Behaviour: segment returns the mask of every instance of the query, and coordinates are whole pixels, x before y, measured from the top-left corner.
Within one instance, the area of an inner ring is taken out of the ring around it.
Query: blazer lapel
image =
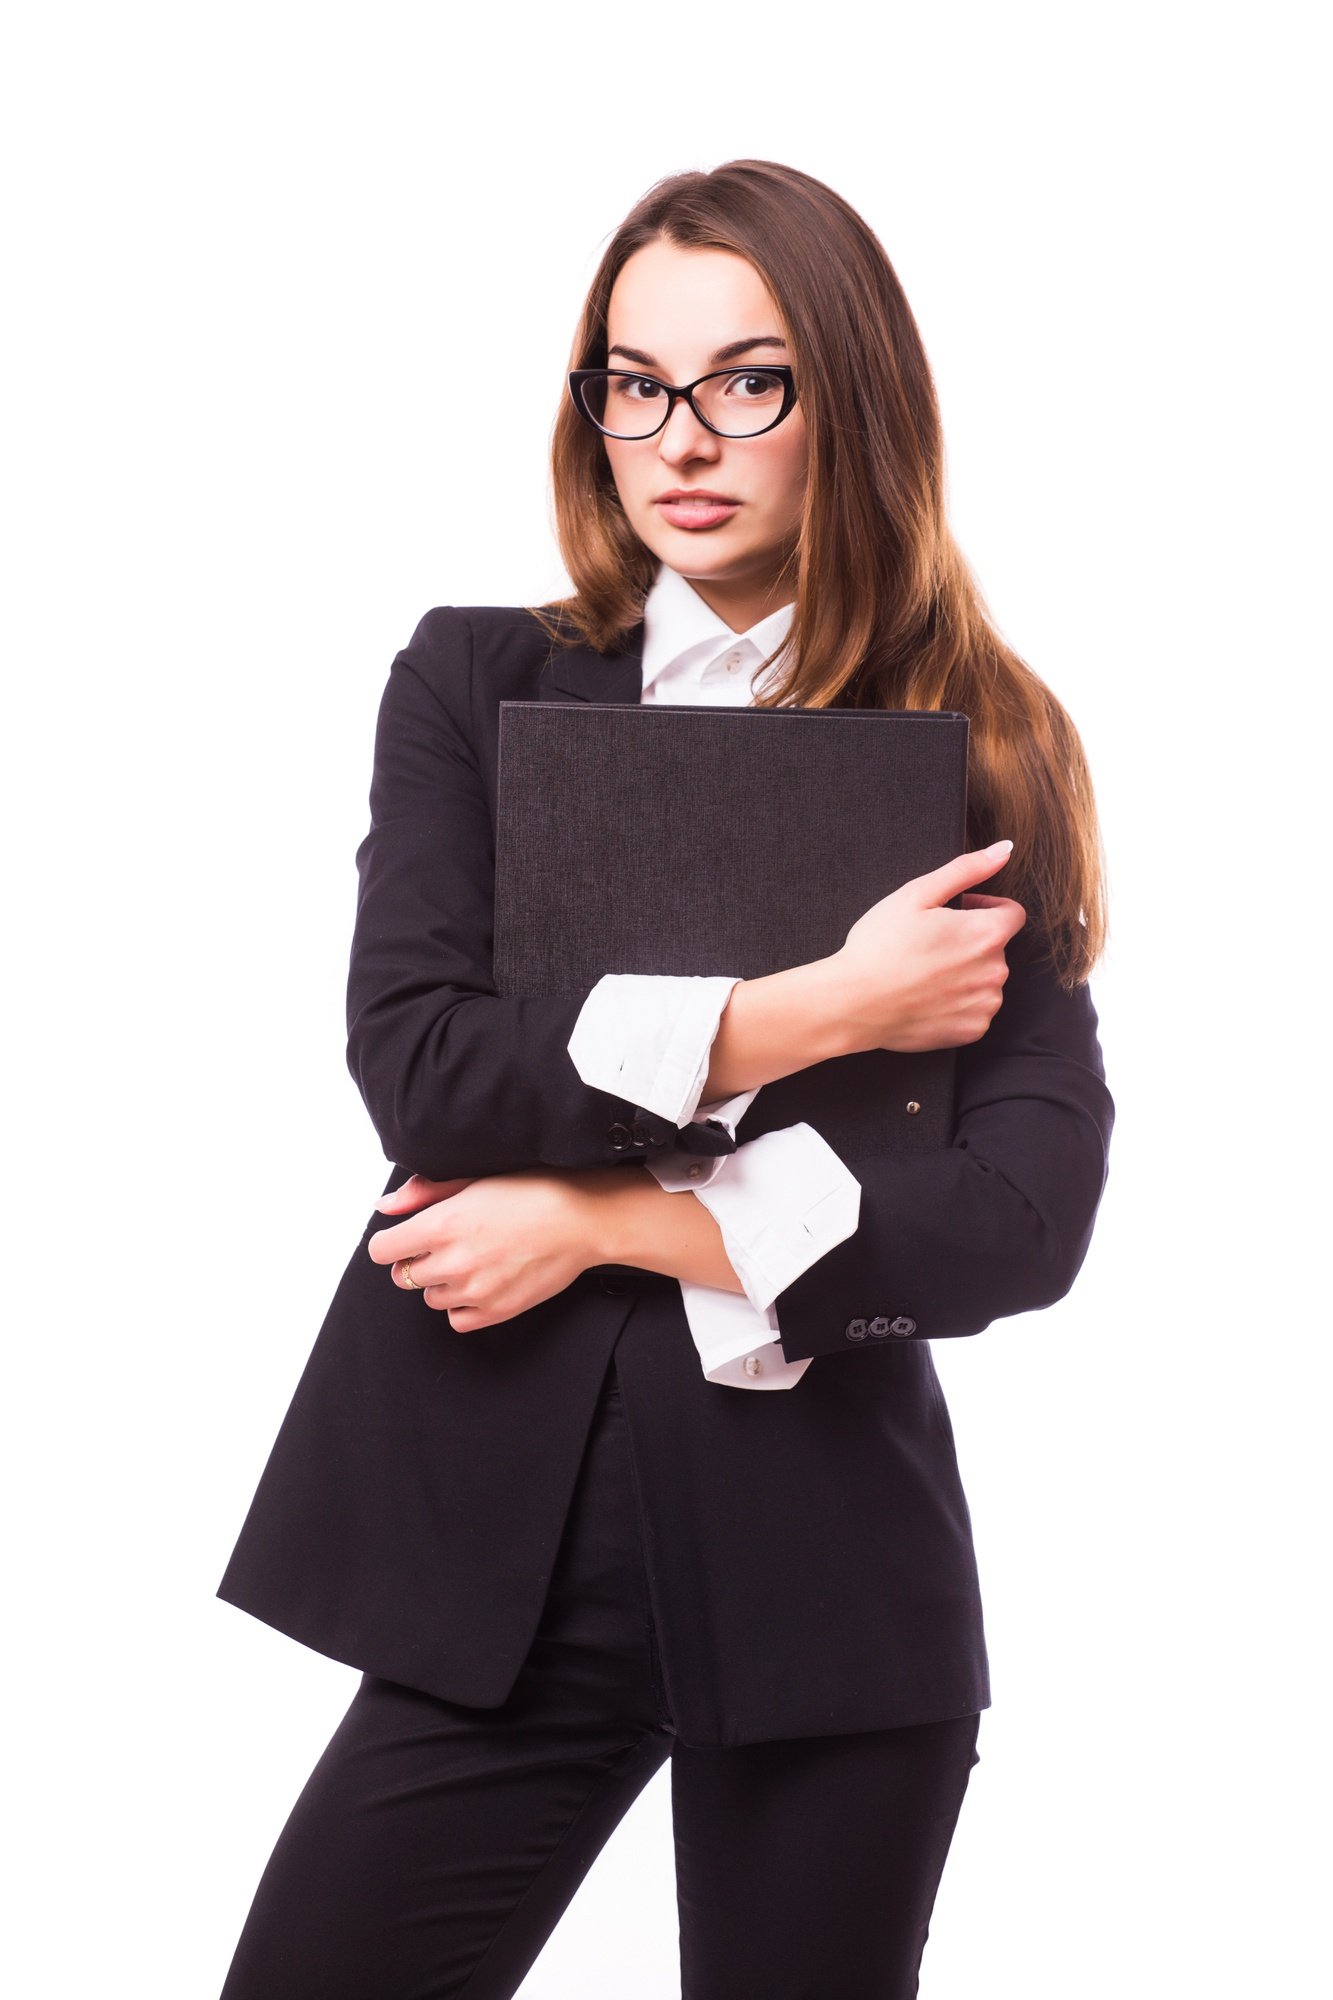
[[[629,632],[621,648],[612,653],[600,653],[585,643],[570,648],[554,646],[537,679],[536,696],[539,701],[579,701],[637,706],[641,700],[644,623],[641,619]]]

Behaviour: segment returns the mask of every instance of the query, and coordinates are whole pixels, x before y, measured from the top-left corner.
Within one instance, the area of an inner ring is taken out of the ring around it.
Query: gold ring
[[[410,1267],[415,1258],[402,1259],[402,1269],[406,1287],[410,1289],[425,1289],[418,1285],[412,1276]]]

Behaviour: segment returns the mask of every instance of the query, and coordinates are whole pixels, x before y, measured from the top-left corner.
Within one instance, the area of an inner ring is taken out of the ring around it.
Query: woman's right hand
[[[838,968],[839,1008],[855,1051],[884,1048],[913,1053],[980,1041],[999,1007],[1008,970],[1004,947],[1027,920],[1024,908],[1011,898],[964,892],[996,874],[1008,858],[1013,842],[1002,841],[986,849],[967,852],[925,875],[911,879],[856,919],[834,960]],[[943,907],[958,894],[964,898],[961,910]]]

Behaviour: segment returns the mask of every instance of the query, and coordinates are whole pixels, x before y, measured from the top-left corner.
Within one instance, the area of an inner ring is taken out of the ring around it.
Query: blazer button
[[[612,1147],[617,1150],[622,1150],[631,1143],[632,1136],[628,1127],[621,1123],[615,1123],[609,1128],[607,1136]]]
[[[902,1337],[908,1336],[916,1331],[917,1323],[914,1318],[906,1315],[900,1315],[894,1319],[889,1328],[891,1334]]]
[[[870,1322],[869,1331],[872,1338],[880,1339],[889,1333],[890,1329],[889,1321],[884,1316],[877,1316]]]
[[[863,1318],[855,1318],[845,1327],[845,1335],[849,1340],[860,1341],[866,1337],[867,1329],[867,1321]]]
[[[635,1147],[645,1147],[648,1143],[648,1134],[640,1122],[635,1121],[631,1129],[632,1142]]]

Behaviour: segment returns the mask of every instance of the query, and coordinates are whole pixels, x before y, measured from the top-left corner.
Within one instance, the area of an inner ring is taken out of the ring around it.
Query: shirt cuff
[[[761,1135],[706,1163],[710,1171],[694,1177],[686,1167],[684,1181],[718,1223],[729,1260],[754,1311],[763,1312],[818,1259],[855,1233],[859,1224],[861,1183],[813,1126],[802,1122]]]
[[[739,978],[731,976],[604,974],[584,1001],[567,1046],[576,1071],[586,1084],[627,1099],[682,1127],[693,1121],[707,1077],[711,1050],[726,1003]]]
[[[701,1156],[679,1147],[673,1147],[645,1160],[646,1166],[667,1192],[690,1192],[708,1184],[717,1174],[724,1161],[735,1155],[725,1154]],[[757,1087],[722,1100],[714,1100],[696,1107],[696,1118],[720,1123],[733,1140],[736,1127],[758,1092]]]
[[[679,1282],[687,1320],[705,1378],[712,1383],[746,1389],[781,1390],[793,1388],[809,1363],[809,1357],[788,1362],[782,1353],[775,1310],[771,1307],[760,1314],[740,1294],[683,1280]]]

